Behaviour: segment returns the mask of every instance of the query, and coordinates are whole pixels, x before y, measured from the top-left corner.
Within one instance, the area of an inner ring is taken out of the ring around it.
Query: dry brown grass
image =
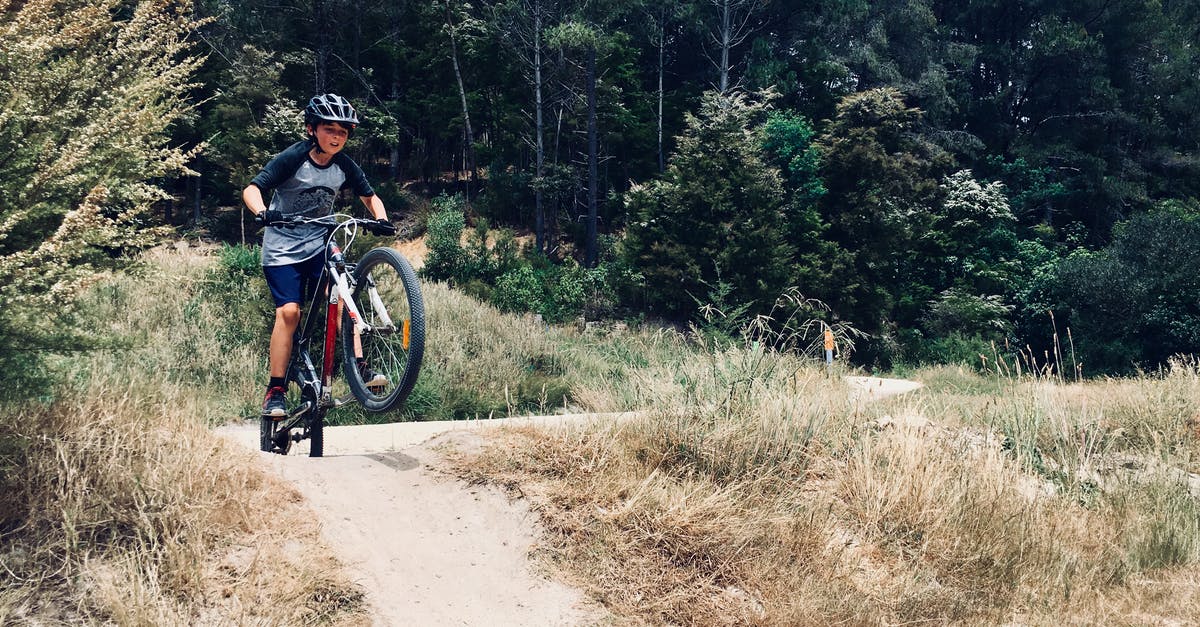
[[[477,455],[459,460],[459,471],[477,481],[505,484],[530,497],[550,531],[543,556],[616,613],[647,624],[1200,624],[1200,492],[1191,493],[1186,474],[1200,454],[1187,422],[1200,408],[1196,371],[1182,368],[1161,377],[1081,384],[987,379],[966,372],[934,371],[935,389],[862,408],[816,370],[795,371],[789,359],[736,350],[693,359],[676,370],[638,375],[660,381],[662,412],[606,428],[572,431],[509,430]]]
[[[6,477],[3,554],[6,595],[0,604],[2,621],[35,623],[60,614],[66,621],[109,622],[131,625],[238,624],[309,624],[329,619],[348,624],[361,623],[362,593],[341,576],[330,552],[320,545],[317,526],[295,492],[257,469],[251,455],[213,437],[206,427],[188,415],[187,393],[178,391],[152,397],[94,380],[87,396],[67,398],[45,407],[29,407],[20,418],[20,433],[3,433],[4,439],[21,445],[20,477]]]
[[[127,350],[94,352],[80,357],[54,400],[0,408],[0,614],[0,624],[114,623],[123,625],[328,624],[366,624],[363,593],[342,575],[339,564],[321,543],[316,522],[295,491],[257,468],[253,455],[214,437],[208,426],[230,406],[224,390],[191,380],[179,366],[180,351],[201,344],[189,333],[207,333],[220,309],[184,311],[212,261],[187,254],[159,252],[137,276],[116,277],[100,288],[93,306],[114,335],[138,339]],[[195,361],[216,360],[215,349],[192,352]],[[221,367],[246,369],[236,362]]]

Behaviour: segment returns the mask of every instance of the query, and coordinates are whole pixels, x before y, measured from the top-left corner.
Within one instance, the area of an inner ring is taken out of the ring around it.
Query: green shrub
[[[563,321],[580,315],[583,311],[593,284],[594,270],[587,270],[573,263],[556,268],[553,279],[550,283],[547,298],[542,308],[542,312],[546,319],[553,322]]]
[[[1089,372],[1119,373],[1160,365],[1176,353],[1192,354],[1200,352],[1200,257],[1200,218],[1197,207],[1165,205],[1154,212],[1137,216],[1118,226],[1111,245],[1097,252],[1078,251],[1062,261],[1057,268],[1053,291],[1061,308],[1066,310],[1081,361]]]
[[[952,288],[943,292],[930,303],[922,322],[925,329],[933,336],[946,336],[951,334],[970,335],[995,339],[1001,339],[1012,330],[1012,325],[1009,320],[1013,307],[1003,303],[1001,297],[993,295],[975,295],[956,288]]]
[[[460,243],[461,234],[465,227],[465,220],[461,198],[457,196],[449,197],[442,195],[433,201],[434,208],[428,222],[428,234],[427,243],[429,250],[421,272],[422,276],[434,280],[448,281],[460,278],[461,269],[467,255]]]
[[[911,337],[904,338],[908,360],[922,365],[949,364],[967,366],[978,370],[983,368],[985,361],[980,356],[984,356],[989,364],[993,359],[993,349],[990,341],[979,336],[956,332],[952,332],[945,335],[916,341]]]
[[[787,240],[788,222],[784,212],[783,182],[778,171],[763,159],[758,120],[767,106],[740,96],[725,96],[709,93],[703,98],[698,115],[686,115],[686,129],[678,139],[678,149],[661,178],[630,190],[626,196],[629,224],[622,251],[626,262],[645,277],[644,301],[650,309],[676,317],[693,317],[698,309],[695,299],[720,278],[730,284],[735,300],[751,304],[754,314],[767,309],[792,280],[794,247]]]
[[[220,263],[218,272],[222,273],[228,278],[236,282],[246,278],[261,276],[261,247],[256,245],[244,246],[235,246],[226,244],[219,249],[217,255]]]
[[[512,269],[500,277],[491,296],[491,302],[503,311],[514,312],[532,311],[540,313],[545,307],[547,296],[547,292],[543,284],[530,265],[524,264]]]

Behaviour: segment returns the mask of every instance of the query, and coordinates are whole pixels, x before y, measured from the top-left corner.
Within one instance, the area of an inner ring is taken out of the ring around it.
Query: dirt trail
[[[522,502],[515,502],[495,488],[469,486],[440,472],[439,446],[455,446],[467,450],[480,444],[484,430],[505,424],[536,424],[551,428],[593,420],[619,420],[634,415],[625,414],[554,416],[485,421],[409,423],[326,428],[325,458],[307,458],[306,442],[299,443],[290,456],[260,455],[260,462],[270,472],[293,483],[319,516],[327,542],[348,566],[351,577],[365,588],[376,625],[590,625],[606,622],[607,612],[576,590],[535,573],[527,555],[537,540],[537,519]],[[847,380],[867,401],[909,391],[921,385],[913,382],[867,378]],[[257,424],[221,427],[218,433],[245,446],[257,449]]]
[[[262,455],[259,459],[269,472],[291,482],[311,505],[321,522],[324,539],[347,565],[350,576],[366,590],[375,625],[588,625],[602,622],[606,613],[576,590],[535,573],[527,555],[536,541],[537,519],[521,501],[514,502],[496,488],[468,486],[440,471],[439,447],[454,446],[467,450],[480,444],[484,427],[479,421],[414,423],[326,428],[325,458],[307,458],[307,442],[298,443],[290,456]],[[248,447],[257,447],[257,424],[221,427],[217,432]],[[520,421],[552,425],[581,419],[550,417]]]
[[[923,384],[912,380],[857,376],[848,376],[843,378],[850,387],[854,399],[868,402],[902,394],[921,388]]]

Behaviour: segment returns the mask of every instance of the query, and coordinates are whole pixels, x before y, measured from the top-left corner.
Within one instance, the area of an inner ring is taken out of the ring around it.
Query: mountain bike
[[[337,214],[320,218],[289,218],[269,224],[280,229],[300,225],[319,225],[327,229],[323,271],[316,284],[305,289],[307,305],[295,334],[285,387],[294,381],[299,389],[299,402],[283,419],[260,418],[260,450],[287,455],[293,442],[310,440],[309,456],[322,457],[325,420],[328,410],[356,401],[369,412],[384,413],[401,405],[415,386],[423,355],[425,331],[423,300],[415,272],[405,258],[393,248],[379,247],[366,252],[355,264],[345,257],[361,227],[369,230],[379,222]],[[339,360],[350,392],[338,398],[333,393]],[[364,368],[359,367],[360,358],[377,375],[364,381]],[[324,298],[325,307],[319,307],[318,298]]]

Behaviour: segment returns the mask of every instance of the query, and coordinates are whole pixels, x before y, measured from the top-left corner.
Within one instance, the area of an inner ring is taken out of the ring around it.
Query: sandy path
[[[923,384],[910,380],[874,377],[848,376],[843,379],[850,385],[852,396],[855,400],[868,402],[902,394],[921,388]]]
[[[262,455],[260,460],[270,472],[295,484],[320,519],[324,539],[348,566],[349,575],[365,589],[376,625],[589,625],[602,621],[606,613],[575,590],[533,572],[527,553],[536,541],[537,519],[521,501],[514,502],[495,488],[469,486],[438,471],[438,446],[450,445],[465,448],[479,445],[482,430],[496,423],[462,422],[412,423],[326,428],[326,457],[307,458],[307,442],[298,443],[290,456]],[[221,427],[218,433],[248,447],[257,448],[257,424]],[[509,421],[556,425],[587,418],[550,417]]]
[[[537,519],[521,501],[514,502],[495,488],[469,486],[438,471],[440,446],[477,447],[485,430],[506,424],[535,424],[553,428],[593,420],[619,420],[633,414],[619,414],[536,417],[486,421],[428,422],[326,428],[325,458],[307,458],[307,442],[298,443],[289,456],[260,455],[260,462],[272,473],[292,482],[309,502],[320,519],[326,541],[347,564],[351,577],[365,588],[376,625],[572,625],[588,625],[605,622],[606,613],[578,591],[535,573],[528,559],[529,548],[536,543]],[[846,377],[859,400],[867,402],[917,389],[920,383],[891,379]],[[258,429],[256,424],[220,427],[218,434],[257,450]]]

